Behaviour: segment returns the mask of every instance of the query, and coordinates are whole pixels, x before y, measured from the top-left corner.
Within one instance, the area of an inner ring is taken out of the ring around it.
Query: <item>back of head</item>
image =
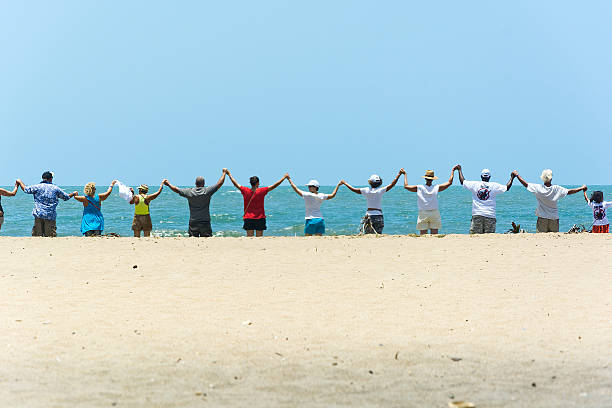
[[[552,180],[553,174],[551,169],[544,169],[541,174],[540,179],[541,177],[542,182],[546,183],[550,183]]]
[[[491,177],[491,172],[490,170],[485,168],[481,172],[481,180],[485,182],[489,182]]]
[[[84,191],[85,195],[89,196],[93,196],[93,195],[95,191],[95,183],[93,182],[88,182],[84,187]]]
[[[259,182],[259,178],[256,176],[251,176],[249,180],[250,184],[252,187],[256,186]]]
[[[490,177],[481,176],[481,180],[485,182],[489,182],[491,177],[489,176]]]
[[[43,181],[44,180],[48,181],[52,180],[53,176],[53,173],[50,171],[45,171],[42,175],[41,177]]]
[[[382,184],[382,179],[378,180],[375,180],[369,181],[370,186],[373,188],[377,188],[381,186]]]
[[[597,203],[599,203],[603,202],[603,197],[604,199],[603,192],[601,191],[594,191],[591,196],[590,202],[591,201]]]
[[[200,176],[198,176],[195,181],[195,186],[198,187],[204,187],[205,183],[205,181],[204,177]]]

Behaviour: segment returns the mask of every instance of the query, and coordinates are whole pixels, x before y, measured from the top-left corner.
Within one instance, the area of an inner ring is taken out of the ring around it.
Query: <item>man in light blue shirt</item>
[[[59,198],[66,201],[79,193],[75,192],[68,194],[56,185],[52,184],[53,178],[53,172],[47,171],[42,174],[42,181],[38,184],[32,185],[26,187],[23,182],[19,181],[20,186],[26,194],[33,194],[34,198],[34,207],[32,214],[35,219],[34,225],[32,231],[32,236],[37,236],[56,237],[56,209]]]

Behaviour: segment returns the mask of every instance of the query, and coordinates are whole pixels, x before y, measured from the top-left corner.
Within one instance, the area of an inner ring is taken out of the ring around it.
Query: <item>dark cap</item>
[[[53,178],[53,173],[49,171],[45,171],[42,175],[42,179],[45,180],[49,180]]]

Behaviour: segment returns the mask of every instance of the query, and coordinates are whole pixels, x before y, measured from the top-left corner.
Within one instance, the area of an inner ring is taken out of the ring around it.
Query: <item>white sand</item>
[[[77,407],[338,406],[446,407],[449,400],[470,400],[478,407],[612,407],[612,240],[610,235],[548,235],[447,236],[443,238],[385,237],[171,239],[0,238],[1,269],[0,324],[0,407]]]

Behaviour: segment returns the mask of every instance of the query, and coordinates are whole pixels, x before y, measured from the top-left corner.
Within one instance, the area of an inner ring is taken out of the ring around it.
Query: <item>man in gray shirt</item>
[[[212,237],[212,232],[209,208],[212,195],[223,185],[227,173],[227,169],[223,169],[222,175],[218,181],[214,186],[205,187],[205,179],[201,176],[196,178],[195,184],[195,188],[179,188],[173,185],[166,179],[162,182],[176,193],[188,199],[190,213],[189,226],[188,230],[189,236],[200,237]]]

